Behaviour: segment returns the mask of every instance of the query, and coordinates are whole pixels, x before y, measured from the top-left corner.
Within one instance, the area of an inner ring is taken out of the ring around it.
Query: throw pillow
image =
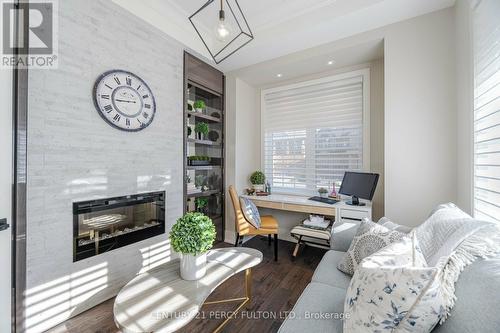
[[[399,242],[394,243],[363,260],[354,274],[347,291],[344,307],[344,333],[393,332],[430,332],[439,321],[444,312],[444,302],[439,280],[439,269],[435,267],[428,267],[415,237],[406,237]]]
[[[338,263],[337,268],[341,271],[347,274],[352,275],[361,261],[366,257],[374,253],[390,244],[400,240],[405,236],[405,234],[397,231],[392,231],[385,227],[373,222],[368,219],[363,219],[354,237],[348,250],[342,259]]]
[[[241,209],[246,220],[253,226],[258,229],[259,229],[261,225],[261,221],[259,212],[257,208],[253,202],[249,199],[248,198],[240,197],[240,203]]]
[[[387,228],[391,230],[393,230],[401,232],[408,234],[412,229],[412,228],[407,226],[398,224],[393,222],[389,219],[387,217],[383,217],[379,219],[377,223],[380,225],[382,225]]]

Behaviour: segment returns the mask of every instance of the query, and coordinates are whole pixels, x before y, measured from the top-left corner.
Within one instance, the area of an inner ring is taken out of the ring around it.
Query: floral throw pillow
[[[406,237],[402,240],[389,246],[366,258],[361,262],[350,283],[346,296],[344,307],[345,316],[343,333],[402,332],[430,332],[439,321],[444,314],[444,299],[439,280],[440,269],[435,267],[428,267],[424,257],[417,243],[416,239],[412,234],[412,238]]]
[[[257,208],[253,202],[249,199],[248,198],[240,197],[240,203],[241,209],[246,220],[253,226],[257,229],[259,229],[261,225],[261,220],[259,212]]]
[[[361,261],[366,257],[391,244],[402,239],[407,234],[389,229],[383,226],[373,222],[368,219],[363,219],[354,237],[348,250],[342,259],[338,263],[337,268],[341,271],[347,274],[352,275]]]

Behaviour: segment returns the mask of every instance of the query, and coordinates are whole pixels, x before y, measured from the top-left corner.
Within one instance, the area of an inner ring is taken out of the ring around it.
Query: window
[[[474,62],[474,216],[481,219],[499,222],[500,218],[500,19],[500,2],[496,0],[483,0],[478,2],[473,11],[473,34],[474,44],[473,48]]]
[[[264,90],[262,94],[263,169],[274,191],[284,193],[314,194],[320,187],[331,188],[334,181],[341,181],[345,170],[356,171],[369,170],[369,70],[367,69],[310,81]]]

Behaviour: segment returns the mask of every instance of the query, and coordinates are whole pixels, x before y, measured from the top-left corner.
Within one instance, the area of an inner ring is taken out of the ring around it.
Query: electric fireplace
[[[165,233],[165,192],[152,192],[147,193],[73,203],[73,261],[81,260],[161,234]]]

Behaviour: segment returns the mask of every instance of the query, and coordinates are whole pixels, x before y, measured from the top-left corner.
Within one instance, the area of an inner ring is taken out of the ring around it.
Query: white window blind
[[[473,37],[474,43],[473,47],[474,63],[474,201],[474,217],[499,222],[500,218],[500,0],[483,0],[478,2],[473,11]]]
[[[333,181],[341,181],[345,170],[360,171],[367,168],[369,159],[364,157],[368,152],[368,137],[369,128],[366,123],[368,117],[367,92],[369,76],[368,69],[340,75],[262,91],[262,101],[263,157],[264,171],[274,190],[278,192],[300,193],[311,194],[321,187],[331,188]]]

